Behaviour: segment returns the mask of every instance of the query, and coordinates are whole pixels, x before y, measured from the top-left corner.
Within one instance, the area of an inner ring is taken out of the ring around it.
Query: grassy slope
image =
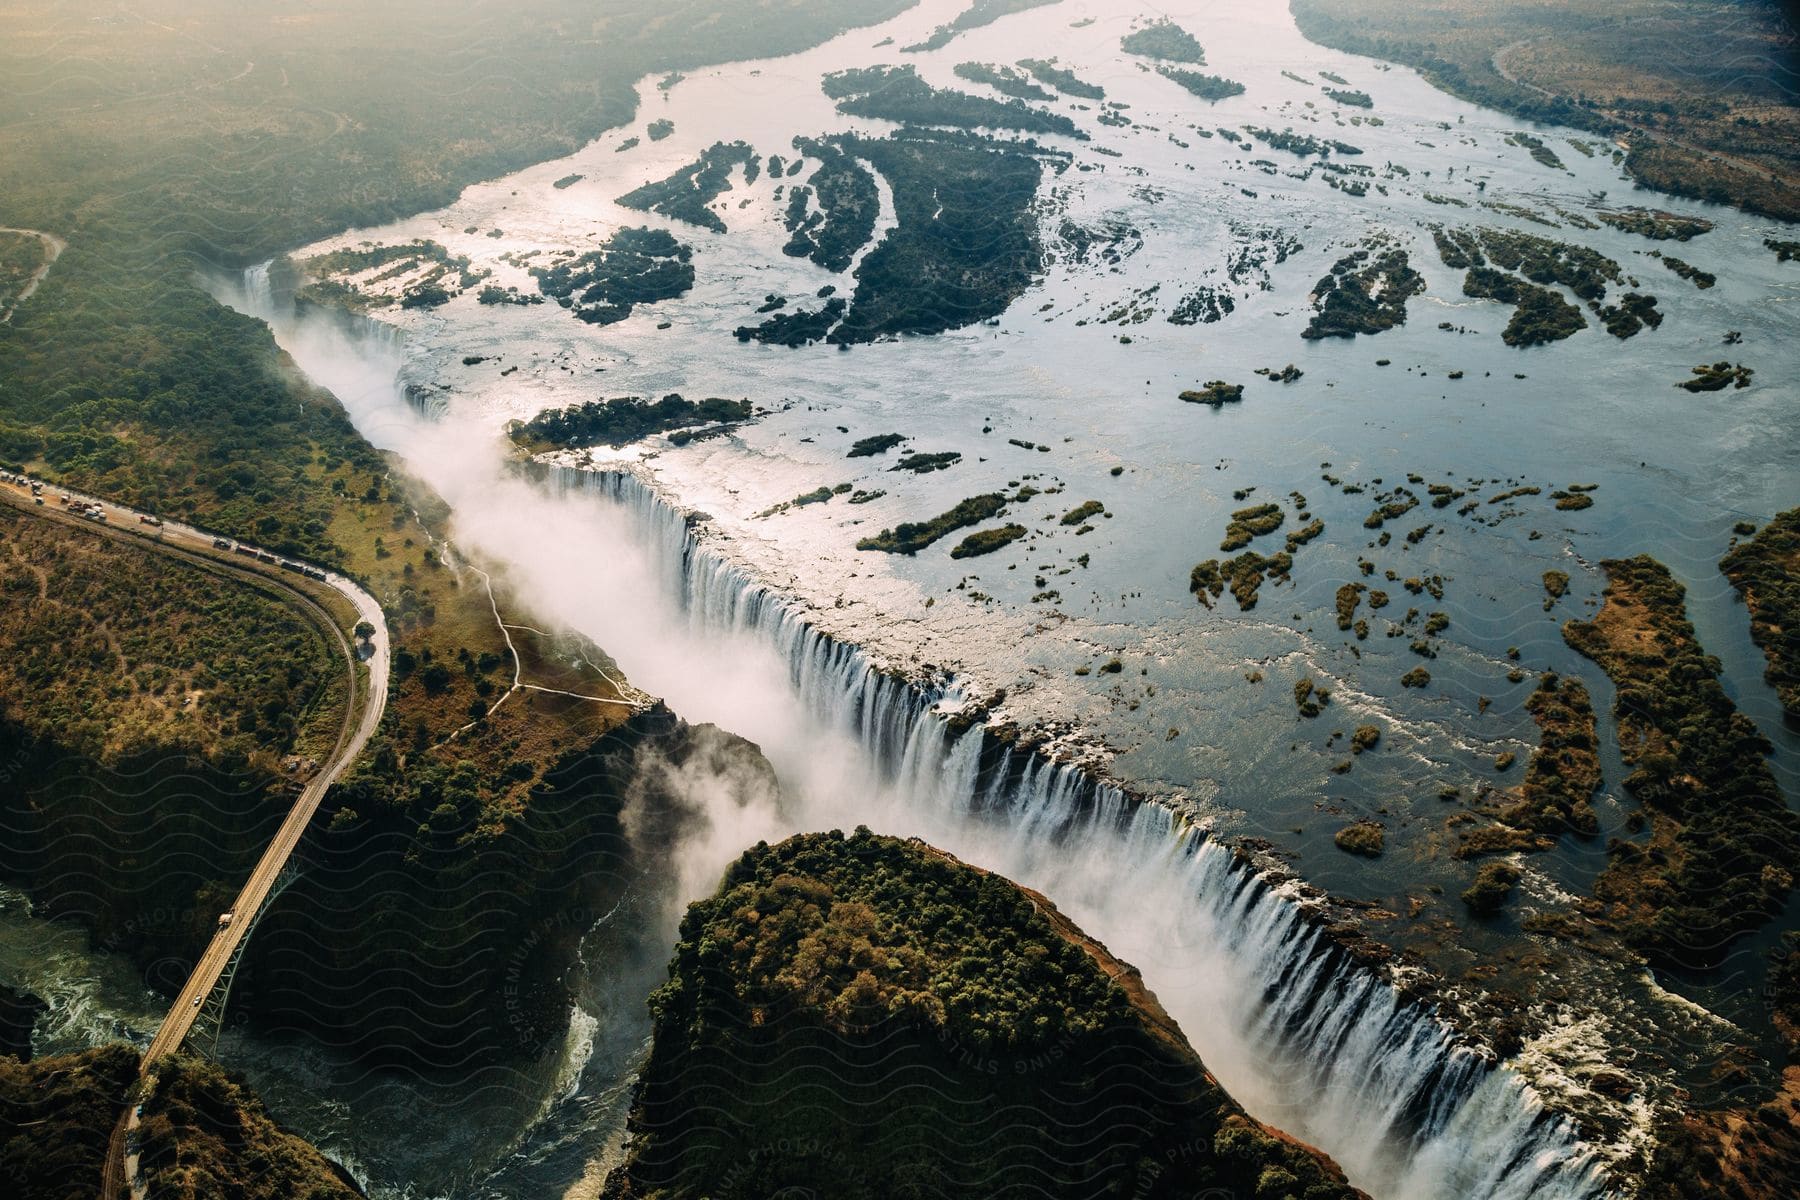
[[[1211,1078],[1135,973],[1077,930],[1042,897],[925,846],[859,832],[816,834],[752,849],[733,867],[716,895],[689,908],[667,985],[651,999],[657,1034],[632,1110],[630,1157],[607,1181],[608,1197],[765,1196],[797,1185],[843,1198],[956,1194],[1047,1196],[1231,1194],[1328,1200],[1356,1196],[1329,1159],[1249,1120]]]
[[[1435,84],[1459,96],[1532,120],[1569,124],[1629,140],[1628,169],[1641,183],[1673,193],[1731,204],[1787,220],[1800,220],[1800,107],[1793,92],[1796,64],[1794,28],[1779,5],[1765,0],[1729,5],[1697,0],[1629,0],[1597,6],[1567,0],[1289,0],[1302,33],[1321,44],[1416,66]]]

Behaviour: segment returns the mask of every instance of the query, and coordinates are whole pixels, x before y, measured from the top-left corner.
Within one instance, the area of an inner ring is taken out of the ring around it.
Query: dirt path
[[[1556,94],[1550,90],[1520,78],[1509,69],[1506,64],[1507,57],[1513,52],[1541,39],[1534,37],[1519,40],[1503,46],[1494,52],[1491,58],[1491,64],[1496,73],[1502,76],[1507,82],[1530,89],[1548,98],[1555,98]]]
[[[45,250],[44,262],[33,274],[5,312],[0,315],[0,325],[9,324],[18,306],[33,294],[48,274],[52,266],[66,248],[67,242],[56,235],[44,231],[0,226],[0,233],[9,233],[38,238],[43,243]]]

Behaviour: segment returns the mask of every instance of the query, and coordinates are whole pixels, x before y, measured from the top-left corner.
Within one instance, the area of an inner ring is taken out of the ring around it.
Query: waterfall
[[[1586,1200],[1606,1190],[1598,1157],[1564,1117],[1550,1112],[1518,1074],[1470,1049],[1427,1006],[1404,999],[1389,981],[1336,945],[1291,887],[1267,876],[1171,808],[1130,795],[1078,768],[998,737],[977,722],[960,729],[942,714],[966,700],[952,677],[909,679],[883,669],[864,650],[826,634],[793,603],[712,546],[691,519],[631,472],[555,467],[545,482],[556,497],[607,504],[622,515],[635,549],[648,554],[653,595],[626,594],[625,605],[664,605],[703,642],[734,636],[768,646],[820,740],[837,739],[866,758],[876,779],[831,803],[809,796],[800,829],[866,824],[883,832],[915,835],[1050,896],[1072,919],[1138,968],[1220,1082],[1256,1116],[1331,1153],[1357,1184],[1386,1200]],[[400,333],[384,323],[346,314],[320,322],[263,292],[253,269],[234,287],[233,305],[266,319],[305,370],[344,400],[364,437],[408,452],[422,468],[439,443],[417,438],[419,403],[403,386]],[[436,479],[468,488],[453,472]]]
[[[247,300],[257,311],[272,311],[274,306],[271,278],[272,259],[246,269],[243,274],[242,286]]]
[[[596,495],[626,511],[650,554],[660,584],[697,633],[753,635],[776,648],[798,697],[818,723],[863,745],[888,787],[854,813],[885,832],[913,833],[1041,891],[1140,970],[1222,1083],[1260,1117],[1331,1152],[1358,1182],[1384,1196],[1562,1200],[1599,1196],[1605,1184],[1597,1160],[1567,1119],[1548,1111],[1521,1077],[1465,1045],[1447,1024],[1337,945],[1295,896],[1168,806],[1140,799],[1073,766],[997,738],[978,723],[959,731],[937,709],[964,699],[952,679],[909,680],[884,671],[863,650],[829,636],[774,590],[707,544],[697,525],[632,472],[553,467],[547,483],[560,496]]]

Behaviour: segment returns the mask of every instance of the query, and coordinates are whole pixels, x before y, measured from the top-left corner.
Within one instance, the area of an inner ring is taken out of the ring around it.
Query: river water
[[[1778,745],[1777,772],[1792,796],[1794,749],[1718,561],[1738,520],[1760,521],[1800,500],[1792,406],[1800,271],[1761,246],[1771,222],[1631,190],[1608,147],[1577,131],[1534,129],[1565,165],[1553,169],[1507,138],[1520,123],[1443,96],[1410,72],[1307,44],[1280,5],[1165,4],[1246,94],[1213,104],[1195,100],[1117,49],[1134,16],[1069,2],[1011,16],[928,54],[898,54],[962,5],[932,0],[890,23],[781,60],[733,64],[640,84],[640,119],[567,158],[469,189],[452,207],[296,252],[429,237],[529,292],[517,254],[591,248],[621,225],[667,225],[695,250],[696,288],[611,327],[587,327],[553,306],[380,310],[377,325],[298,318],[256,273],[219,294],[269,322],[306,371],[341,397],[365,437],[399,452],[453,504],[458,541],[507,567],[544,613],[595,637],[638,685],[765,747],[788,792],[781,810],[722,813],[694,847],[682,888],[699,895],[735,848],[794,829],[860,823],[923,836],[1039,887],[1143,973],[1221,1078],[1255,1113],[1324,1145],[1376,1196],[1583,1194],[1586,1175],[1550,1169],[1579,1152],[1552,1137],[1515,1164],[1536,1092],[1581,1105],[1580,1069],[1654,1044],[1648,1088],[1678,1080],[1726,1029],[1720,1017],[1605,963],[1585,963],[1592,1003],[1542,1014],[1515,1075],[1472,1082],[1453,1120],[1419,1142],[1357,1112],[1382,1107],[1270,1033],[1270,1006],[1252,1001],[1263,965],[1306,959],[1278,905],[1235,910],[1192,830],[1268,838],[1312,883],[1416,917],[1391,933],[1496,954],[1528,943],[1513,922],[1470,927],[1455,899],[1470,869],[1449,859],[1441,784],[1472,792],[1500,751],[1527,752],[1534,730],[1522,706],[1540,669],[1577,674],[1604,704],[1606,681],[1561,643],[1559,624],[1596,603],[1601,558],[1652,551],[1689,587],[1690,614],[1736,700]],[[1044,230],[1118,219],[1136,230],[1118,264],[1059,258],[995,324],[846,350],[744,346],[730,335],[771,292],[799,299],[842,279],[782,254],[781,202],[768,175],[724,194],[722,235],[620,208],[613,198],[733,139],[788,156],[793,136],[890,127],[838,115],[818,87],[826,71],[905,60],[945,87],[957,62],[1053,58],[1128,106],[1124,127],[1060,101],[1093,140],[1040,139],[1074,159],[1042,189]],[[657,955],[608,952],[599,929],[570,1043],[492,1103],[400,1085],[378,1104],[347,1068],[241,1037],[236,1052],[275,1108],[389,1194],[513,1195],[592,1186],[616,1127]],[[673,567],[666,504],[704,511],[706,552],[740,570],[723,594],[770,585],[792,614],[891,667],[935,678],[956,699],[1007,690],[993,716],[1057,738],[1067,755],[1185,814],[1179,829],[1144,817],[1078,830],[1050,781],[1015,787],[1008,820],[972,819],[954,746],[930,746],[898,769],[847,713],[864,681],[805,682],[818,651],[776,641],[766,619],[694,617],[697,581]],[[1500,343],[1505,307],[1467,298],[1431,247],[1432,223],[1517,229],[1594,247],[1658,297],[1664,325],[1620,342],[1594,326],[1561,344],[1518,351]],[[653,491],[619,492],[600,475],[547,489],[519,483],[497,465],[502,422],[575,400],[670,392],[747,397],[775,412],[723,438],[620,456]],[[1267,584],[1256,610],[1196,606],[1186,583],[1235,508],[1301,491],[1327,533],[1297,553],[1292,587]],[[1369,340],[1303,342],[1310,289],[1331,263],[1377,232],[1397,239],[1427,282],[1405,325]],[[1033,538],[994,556],[953,563],[946,541],[914,558],[858,553],[858,537],[1021,482],[1060,490],[1016,507]],[[1441,575],[1442,602],[1391,587],[1395,603],[1447,614],[1426,690],[1402,689],[1411,636],[1353,641],[1334,627],[1332,597],[1365,556],[1399,577]],[[1483,497],[1525,483],[1544,493],[1465,518],[1423,506],[1394,524],[1391,547],[1362,527],[1375,493],[1415,473]],[[1219,134],[1248,125],[1295,129],[1361,146],[1369,194],[1350,196],[1293,155]],[[1556,908],[1601,866],[1598,848],[1576,844],[1529,861],[1520,914]],[[1621,202],[1705,215],[1718,227],[1689,243],[1653,242],[1590,221]],[[850,439],[894,430],[963,461],[935,475],[895,475],[885,459],[845,459]],[[1694,365],[1728,355],[1757,369],[1750,389],[1694,396],[1673,386]],[[1236,309],[1217,325],[1175,326],[1166,316],[1199,284],[1228,290]],[[1373,863],[1336,852],[1329,836],[1353,817],[1384,822],[1390,850]],[[1178,402],[1176,393],[1219,377],[1246,385],[1246,401],[1217,411]],[[1691,986],[1691,995],[1744,1026],[1759,1019],[1742,986]],[[757,515],[799,494],[843,481],[885,496]],[[1373,1073],[1441,1070],[1442,1053],[1369,1047]],[[1323,719],[1297,719],[1290,684],[1306,675],[1335,693]],[[1372,721],[1385,741],[1344,775],[1341,730]],[[1620,1133],[1598,1156],[1625,1154],[1649,1120],[1643,1105],[1611,1112]],[[1660,248],[1719,276],[1702,292],[1647,255]],[[1557,512],[1547,493],[1575,482],[1598,485],[1592,509]],[[1615,754],[1598,805],[1607,834],[1623,825]],[[1090,497],[1110,514],[1079,536],[1056,518]],[[1323,71],[1374,97],[1367,112],[1325,98]],[[1540,576],[1552,567],[1572,576],[1570,596],[1546,612]],[[1304,248],[1227,274],[1278,234]],[[1250,372],[1293,362],[1305,376],[1280,386]],[[675,131],[652,142],[643,123],[660,117]],[[1326,965],[1336,993],[1364,985]],[[666,927],[660,908],[633,928]]]

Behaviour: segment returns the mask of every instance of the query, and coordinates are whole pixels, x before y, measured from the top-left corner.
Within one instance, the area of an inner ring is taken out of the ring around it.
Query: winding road
[[[319,770],[305,784],[284,821],[242,887],[230,911],[233,918],[215,932],[141,1059],[140,1075],[148,1076],[160,1060],[178,1050],[189,1034],[206,998],[215,988],[310,823],[329,787],[357,757],[381,722],[388,694],[389,637],[382,609],[371,595],[343,575],[326,571],[321,583],[349,601],[358,618],[377,630],[366,646],[367,684],[357,671],[358,653],[333,615],[303,586],[267,564],[216,545],[217,535],[170,520],[152,524],[150,514],[46,485],[41,504],[26,485],[0,482],[0,501],[70,529],[71,533],[98,536],[152,550],[219,576],[233,578],[294,605],[341,649],[350,687],[343,718],[333,750]],[[126,1137],[136,1122],[135,1105],[116,1127],[105,1165],[101,1195],[112,1200],[126,1193]],[[79,506],[98,504],[108,517],[104,523],[77,515],[60,502],[65,493]]]

